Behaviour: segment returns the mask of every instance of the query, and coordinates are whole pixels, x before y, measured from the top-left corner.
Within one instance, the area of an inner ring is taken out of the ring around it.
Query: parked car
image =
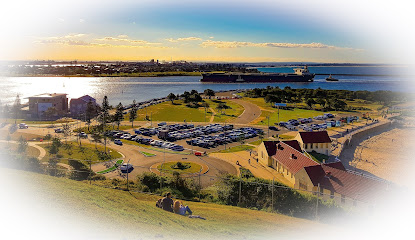
[[[115,139],[114,142],[114,144],[121,145],[122,147],[123,144],[121,140],[119,139]]]
[[[134,169],[133,165],[124,163],[120,168],[121,172],[124,173],[129,173]]]
[[[57,128],[56,130],[55,128],[55,133],[63,133],[64,132],[63,129],[59,128]]]
[[[20,123],[19,126],[20,129],[27,129],[28,127],[28,125],[24,123]]]
[[[79,135],[79,137],[83,138],[87,138],[88,137],[86,133],[85,132],[81,132],[77,135]]]
[[[269,129],[275,131],[279,131],[279,129],[278,128],[274,126],[270,126]]]

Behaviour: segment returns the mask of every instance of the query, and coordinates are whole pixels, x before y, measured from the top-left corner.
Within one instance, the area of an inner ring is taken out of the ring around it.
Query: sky
[[[397,30],[407,26],[395,26],[390,14],[386,22],[382,14],[387,11],[402,11],[404,7],[390,6],[386,3],[368,1],[366,6],[354,1],[332,3],[328,1],[269,1],[263,0],[255,1],[187,1],[158,0],[122,1],[67,1],[59,4],[50,0],[26,1],[8,1],[2,11],[0,26],[2,30],[0,60],[107,60],[131,61],[157,59],[161,61],[179,60],[194,61],[257,62],[331,62],[372,63],[402,63],[402,55],[393,50],[394,44],[403,47],[385,33],[392,29]],[[404,22],[407,13],[403,11],[397,20]],[[372,17],[368,18],[366,11],[371,8]],[[390,50],[397,55],[391,57]],[[378,7],[374,8],[372,3],[376,3]]]

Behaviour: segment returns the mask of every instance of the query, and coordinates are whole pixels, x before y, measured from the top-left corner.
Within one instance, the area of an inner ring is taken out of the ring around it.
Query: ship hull
[[[202,74],[201,82],[226,83],[250,83],[254,82],[262,83],[285,82],[313,82],[314,74],[307,74],[303,75],[293,74],[241,74],[223,73],[217,74],[219,73],[214,73],[210,74],[208,73],[206,74]]]

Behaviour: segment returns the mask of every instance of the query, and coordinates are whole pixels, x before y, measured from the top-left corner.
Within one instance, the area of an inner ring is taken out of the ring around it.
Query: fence
[[[239,177],[228,175],[211,175],[198,172],[191,174],[181,174],[179,179],[187,183],[186,188],[191,190],[190,194],[179,193],[180,189],[176,185],[173,175],[174,170],[170,170],[166,172],[162,172],[155,183],[158,186],[153,190],[143,188],[134,176],[136,174],[122,173],[118,167],[105,184],[96,177],[92,177],[92,173],[89,169],[79,170],[71,169],[66,167],[46,165],[42,168],[44,173],[51,174],[56,176],[73,178],[74,173],[84,173],[88,176],[83,180],[87,180],[90,184],[105,187],[150,194],[161,194],[166,191],[177,192],[176,197],[182,200],[191,201],[212,202],[280,213],[292,216],[310,219],[325,219],[334,213],[339,214],[342,212],[350,212],[360,206],[367,209],[368,203],[354,199],[352,204],[350,204],[342,210],[333,203],[335,202],[339,203],[345,201],[341,197],[328,194],[319,190],[315,191],[308,191],[301,189],[294,189],[273,181],[255,178],[251,177],[250,173],[242,169]],[[140,173],[157,170],[157,169],[146,166],[138,165],[132,165],[136,171]],[[96,162],[85,160],[77,160],[85,163],[86,166],[90,168]]]

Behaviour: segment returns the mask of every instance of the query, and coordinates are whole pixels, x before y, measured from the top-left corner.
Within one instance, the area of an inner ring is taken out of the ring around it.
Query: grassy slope
[[[25,187],[34,187],[37,193],[35,198],[42,196],[42,201],[53,206],[57,205],[58,212],[67,213],[75,213],[82,224],[87,225],[92,222],[97,226],[94,231],[102,230],[115,232],[121,238],[131,236],[135,239],[162,237],[164,239],[188,239],[184,236],[201,239],[240,239],[246,237],[251,238],[262,238],[270,231],[276,231],[280,234],[284,232],[293,233],[298,230],[298,227],[311,226],[319,228],[323,225],[312,222],[287,216],[223,205],[189,202],[184,202],[193,210],[194,214],[204,217],[208,220],[193,219],[167,212],[155,207],[155,201],[160,197],[137,193],[130,193],[118,190],[108,189],[89,185],[85,183],[59,178],[8,169],[0,169],[3,177],[22,179]],[[44,223],[46,227],[48,223]]]

